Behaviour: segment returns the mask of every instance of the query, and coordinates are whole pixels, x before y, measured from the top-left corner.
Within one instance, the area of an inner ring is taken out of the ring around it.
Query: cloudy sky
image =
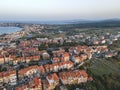
[[[0,0],[0,20],[12,20],[10,19],[17,20],[60,20],[77,19],[96,19],[113,18],[119,18],[120,16],[120,0]]]

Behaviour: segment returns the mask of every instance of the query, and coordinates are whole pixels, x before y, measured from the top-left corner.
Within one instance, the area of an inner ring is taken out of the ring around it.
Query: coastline
[[[21,31],[23,28],[18,27],[14,26],[0,26],[0,35],[5,34],[9,34],[19,31]]]

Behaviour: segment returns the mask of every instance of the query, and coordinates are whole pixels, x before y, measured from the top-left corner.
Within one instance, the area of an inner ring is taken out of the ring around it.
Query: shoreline
[[[0,35],[7,34],[11,34],[17,32],[22,31],[23,28],[22,28],[15,26],[0,26]]]

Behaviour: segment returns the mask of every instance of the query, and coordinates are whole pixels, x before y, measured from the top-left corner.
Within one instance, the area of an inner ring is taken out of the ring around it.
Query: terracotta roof
[[[21,87],[16,87],[15,90],[25,90]]]
[[[93,81],[93,78],[91,77],[88,78],[89,81]]]
[[[0,77],[4,76],[3,75],[2,71],[1,73],[0,71]]]
[[[78,77],[79,79],[82,75],[85,79],[86,78],[88,77],[88,73],[87,75],[86,71],[82,70],[77,70],[75,71],[63,72],[59,73],[60,78],[63,78],[61,79],[66,80],[71,77],[73,78]]]
[[[52,74],[48,76],[47,76],[49,80],[54,79],[52,80],[58,81],[59,79],[59,78],[56,73],[54,73]]]
[[[66,62],[61,62],[50,64],[48,64],[44,65],[45,69],[50,69],[51,67],[51,69],[55,67],[56,66],[60,66],[58,67],[65,65],[65,64],[69,65],[73,65],[73,62],[69,61],[64,61]]]
[[[38,67],[36,64],[35,66],[31,66],[27,68],[25,68],[19,71],[19,75],[23,75],[30,70],[35,69],[39,68]]]
[[[10,75],[9,72],[4,72],[3,75],[3,77],[8,77]]]
[[[85,78],[86,77],[88,77],[88,75],[85,70],[80,70],[81,75]]]
[[[38,68],[40,71],[44,71],[44,67],[43,66],[39,66]]]
[[[35,86],[39,86],[37,85],[41,84],[41,80],[38,78],[36,77],[34,78]]]

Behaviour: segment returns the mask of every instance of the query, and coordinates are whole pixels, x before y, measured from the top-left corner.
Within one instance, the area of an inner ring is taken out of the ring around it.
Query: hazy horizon
[[[18,20],[22,21],[26,20],[29,21],[33,20],[33,21],[37,20],[44,21],[64,20],[71,20],[76,19],[74,20],[81,19],[96,20],[101,19],[118,18],[120,18],[120,4],[119,6],[120,0],[83,0],[85,1],[81,0],[18,0],[0,0],[0,20],[8,20],[8,21],[12,20],[16,21]]]

